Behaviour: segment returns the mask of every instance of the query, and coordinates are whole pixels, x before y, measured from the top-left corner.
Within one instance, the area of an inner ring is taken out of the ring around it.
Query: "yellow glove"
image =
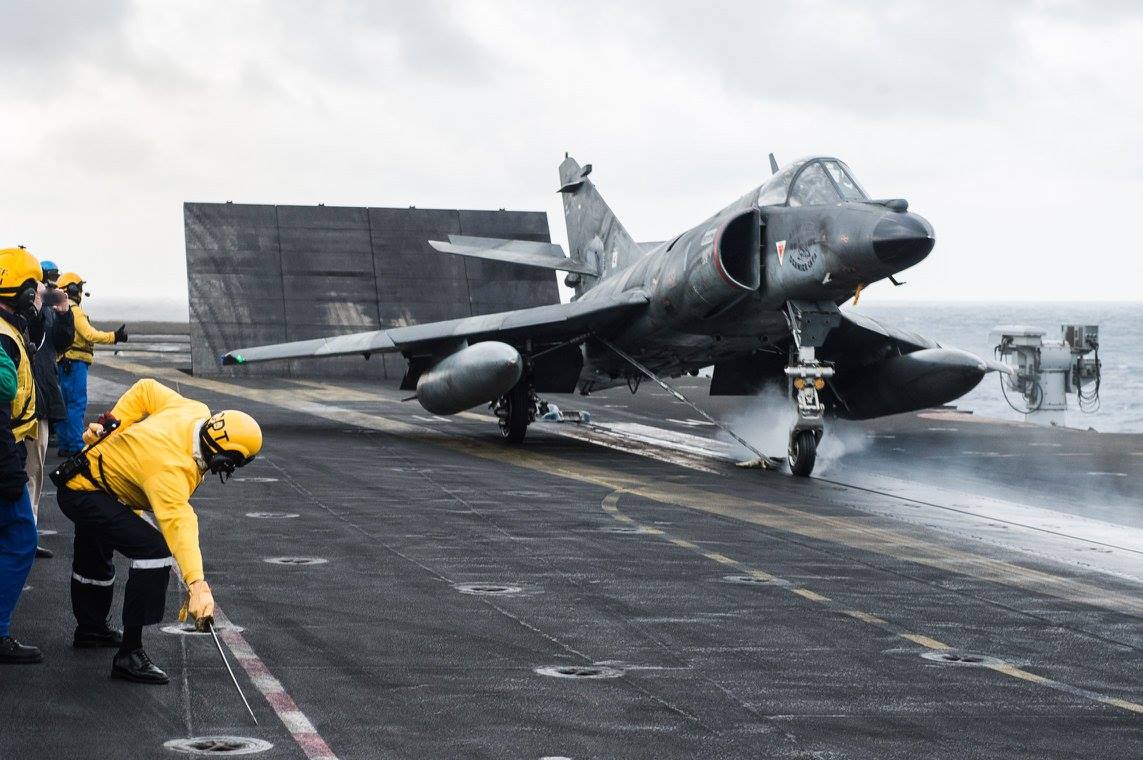
[[[89,424],[84,432],[82,437],[85,444],[91,445],[97,441],[104,433],[104,426],[96,422],[94,422]]]
[[[205,620],[213,617],[214,607],[214,601],[210,586],[202,579],[189,585],[187,598],[179,612],[179,621],[184,622],[187,618],[188,612],[195,620],[195,626],[197,630],[205,630]]]

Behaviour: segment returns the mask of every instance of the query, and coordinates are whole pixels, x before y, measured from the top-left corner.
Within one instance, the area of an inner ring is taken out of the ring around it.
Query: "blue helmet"
[[[44,260],[39,263],[43,273],[43,278],[45,282],[54,282],[59,277],[59,267],[53,262],[49,260]]]

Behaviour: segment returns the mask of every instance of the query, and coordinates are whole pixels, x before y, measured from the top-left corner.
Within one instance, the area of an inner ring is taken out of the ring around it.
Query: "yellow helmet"
[[[68,272],[61,275],[56,282],[58,288],[63,289],[70,285],[77,285],[81,286],[86,283],[80,275],[74,272]]]
[[[0,298],[9,299],[17,299],[25,291],[29,292],[28,304],[35,297],[36,285],[43,277],[42,270],[39,263],[34,256],[22,247],[0,249]]]
[[[200,436],[204,458],[211,472],[219,475],[223,480],[232,473],[235,469],[251,462],[261,450],[263,440],[260,426],[251,416],[241,411],[233,410],[224,410],[214,414],[203,423]]]

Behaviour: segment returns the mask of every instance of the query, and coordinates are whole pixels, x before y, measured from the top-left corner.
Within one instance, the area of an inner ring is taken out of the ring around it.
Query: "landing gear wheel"
[[[531,394],[527,385],[519,383],[510,390],[503,398],[503,414],[499,419],[499,425],[501,433],[505,440],[510,443],[521,443],[525,438],[528,427],[531,421]]]
[[[816,461],[817,438],[813,430],[803,430],[795,433],[791,438],[788,450],[788,462],[791,472],[794,476],[805,477],[810,476]]]

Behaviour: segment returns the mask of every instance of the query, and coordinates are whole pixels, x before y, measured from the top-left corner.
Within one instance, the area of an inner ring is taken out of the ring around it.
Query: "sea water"
[[[1061,324],[1099,325],[1100,336],[1099,357],[1102,367],[1099,410],[1089,414],[1081,412],[1074,392],[1068,396],[1067,426],[1071,427],[1092,428],[1102,432],[1143,433],[1143,302],[1083,302],[879,303],[869,299],[856,306],[842,306],[843,311],[852,309],[888,324],[932,338],[945,346],[960,348],[987,358],[994,358],[995,340],[989,336],[993,328],[1000,325],[1025,325],[1045,330],[1045,339],[1059,339]],[[1002,393],[999,373],[990,373],[974,390],[955,402],[957,407],[983,416],[1020,420],[1024,416],[1010,408]],[[1009,397],[1016,406],[1021,406],[1024,398],[1009,390]]]

